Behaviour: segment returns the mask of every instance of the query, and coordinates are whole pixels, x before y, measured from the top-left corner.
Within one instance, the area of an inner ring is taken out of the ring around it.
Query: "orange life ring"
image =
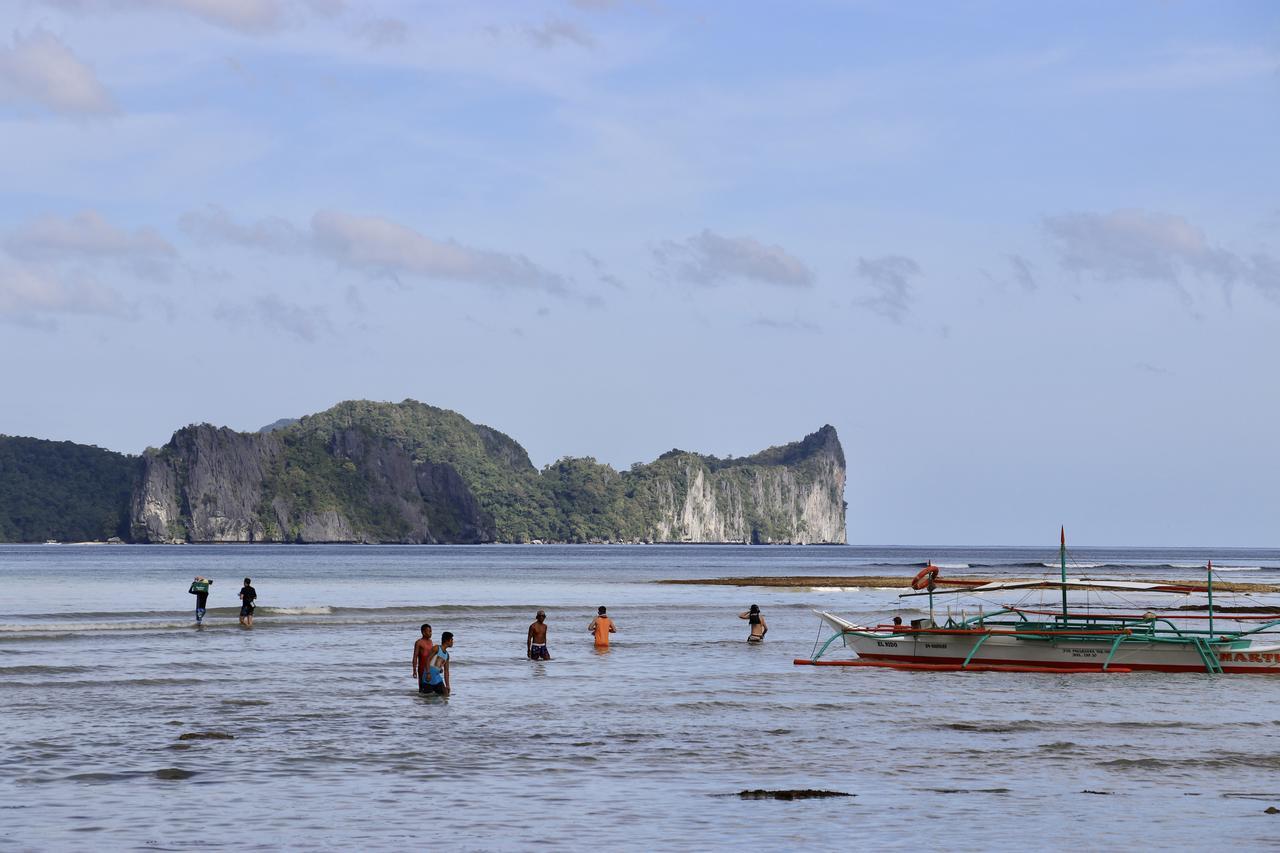
[[[939,569],[930,563],[914,576],[911,582],[911,588],[918,591],[932,585],[936,580],[939,574]]]

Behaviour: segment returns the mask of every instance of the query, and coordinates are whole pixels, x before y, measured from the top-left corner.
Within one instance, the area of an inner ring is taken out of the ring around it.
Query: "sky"
[[[540,467],[569,454],[627,467],[673,448],[742,456],[834,424],[848,458],[848,541],[858,544],[1054,544],[1061,524],[1076,545],[1280,546],[1280,5],[1269,2],[765,2],[690,0],[526,0],[506,3],[357,0],[7,0],[0,16],[0,433],[70,440],[137,454],[192,422],[251,430],[351,399],[417,400],[455,410],[516,437]]]

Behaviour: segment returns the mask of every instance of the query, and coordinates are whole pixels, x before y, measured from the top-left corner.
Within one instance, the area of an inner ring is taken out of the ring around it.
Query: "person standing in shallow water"
[[[434,653],[435,645],[432,640],[432,627],[425,622],[421,627],[421,637],[414,643],[412,663],[414,676],[418,683],[419,693],[428,693],[428,677],[429,663]]]
[[[617,632],[616,626],[606,614],[606,606],[599,606],[597,617],[590,623],[587,630],[594,635],[594,643],[597,648],[608,648],[610,643],[610,634]]]
[[[189,586],[189,593],[196,596],[195,610],[197,625],[201,625],[206,612],[206,605],[210,587],[213,581],[207,578],[200,576],[195,576],[193,583]]]
[[[739,618],[748,620],[750,625],[750,633],[747,639],[748,643],[761,643],[768,629],[767,625],[760,612],[758,605],[752,604],[748,611],[739,614]]]
[[[451,694],[451,686],[449,666],[450,650],[453,644],[453,634],[447,631],[442,633],[440,644],[435,647],[428,661],[428,668],[425,689],[420,692],[445,696]]]
[[[545,623],[545,611],[539,610],[536,614],[535,620],[529,627],[527,635],[527,657],[532,660],[551,660],[546,644],[548,627]]]
[[[242,603],[240,608],[239,623],[245,627],[252,627],[255,606],[254,604],[257,595],[256,590],[252,587],[250,578],[246,577],[244,580],[244,585],[239,593],[239,597]]]

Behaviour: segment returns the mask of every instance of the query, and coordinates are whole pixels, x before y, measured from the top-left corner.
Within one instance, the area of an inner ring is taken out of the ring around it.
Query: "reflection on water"
[[[866,565],[909,576],[933,553],[835,548],[200,548],[42,549],[0,547],[0,696],[6,729],[0,759],[0,839],[20,848],[66,848],[89,839],[99,847],[280,846],[407,847],[447,838],[452,847],[586,849],[608,841],[626,849],[695,849],[745,844],[761,849],[934,842],[964,849],[1095,847],[1101,832],[1158,847],[1269,846],[1275,827],[1263,809],[1280,803],[1280,680],[1143,673],[1101,677],[873,671],[795,667],[812,650],[818,625],[812,608],[881,615],[900,606],[895,591],[676,587],[650,583],[661,577],[782,574],[867,574]],[[422,621],[457,634],[451,665],[454,693],[447,699],[419,696],[410,671],[410,651]],[[193,630],[185,586],[195,572],[229,580],[251,575],[264,601],[252,631],[236,626],[233,590],[216,587],[205,627]],[[841,790],[855,797],[784,802],[721,796],[759,788]],[[1199,553],[1141,551],[1089,557],[1091,562],[1192,566]],[[531,662],[524,656],[527,626],[537,608],[547,611],[552,662]],[[1053,553],[973,549],[947,554],[948,562],[1025,564]],[[602,600],[622,627],[608,649],[596,649],[584,629]],[[737,613],[758,602],[771,627],[766,643],[748,645]],[[1257,578],[1279,574],[1280,553],[1255,552],[1233,562],[1258,564]],[[448,807],[438,826],[429,807],[443,798]]]

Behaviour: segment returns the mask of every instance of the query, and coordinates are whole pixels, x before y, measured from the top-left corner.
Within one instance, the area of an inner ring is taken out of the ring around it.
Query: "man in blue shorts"
[[[540,610],[536,614],[535,621],[529,627],[527,635],[527,657],[532,660],[551,660],[547,646],[547,633],[548,627],[545,623],[546,616],[544,611]]]
[[[440,643],[435,648],[429,660],[425,692],[443,696],[447,696],[451,692],[449,666],[450,652],[453,642],[453,634],[447,631],[442,633]]]

